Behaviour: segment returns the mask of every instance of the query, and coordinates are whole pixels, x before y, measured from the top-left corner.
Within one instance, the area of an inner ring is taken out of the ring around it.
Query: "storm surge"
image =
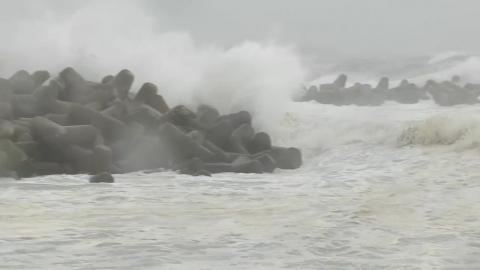
[[[114,0],[68,1],[18,1],[11,4],[10,16],[0,9],[0,78],[9,78],[19,70],[33,71],[47,69],[53,78],[67,66],[66,73],[83,75],[86,85],[107,75],[126,74],[135,80],[131,92],[137,92],[146,81],[153,83],[180,120],[184,120],[185,112],[196,111],[199,105],[208,105],[225,114],[246,110],[250,113],[256,133],[267,132],[267,144],[300,148],[303,165],[292,170],[278,169],[268,174],[228,173],[196,176],[161,170],[138,171],[115,175],[115,183],[89,184],[86,174],[41,176],[17,180],[2,178],[0,183],[0,264],[8,269],[359,269],[479,269],[478,223],[480,210],[479,184],[480,105],[439,106],[432,100],[422,100],[414,104],[402,104],[389,100],[376,107],[351,105],[337,106],[313,102],[296,102],[306,86],[330,83],[340,74],[349,74],[350,81],[375,85],[381,77],[388,76],[393,86],[399,85],[402,78],[421,85],[430,79],[447,80],[456,75],[469,82],[480,83],[480,58],[472,53],[448,52],[395,61],[372,59],[350,60],[323,67],[319,74],[313,72],[313,66],[295,45],[273,40],[269,42],[245,41],[230,47],[197,41],[189,31],[171,30],[161,10],[151,10],[141,1]],[[190,132],[186,140],[174,140],[188,135],[179,130],[168,137],[178,143],[202,140],[202,132]],[[106,128],[94,113],[90,119],[101,129]],[[62,128],[57,126],[41,134],[47,136]],[[161,155],[145,156],[146,161],[157,161]],[[152,96],[158,97],[154,85],[148,84]],[[155,137],[145,150],[158,143]],[[119,134],[107,130],[112,137]]]

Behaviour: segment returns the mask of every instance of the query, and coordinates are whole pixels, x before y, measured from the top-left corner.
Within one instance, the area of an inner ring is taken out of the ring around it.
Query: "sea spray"
[[[19,21],[14,21],[0,29],[3,39],[10,41],[0,44],[1,59],[0,76],[9,77],[15,71],[21,69],[35,70],[47,68],[53,75],[66,65],[70,65],[91,80],[98,81],[106,74],[115,74],[124,67],[136,74],[136,85],[132,88],[139,89],[139,83],[148,81],[157,84],[160,93],[173,105],[182,104],[193,107],[203,104],[208,104],[219,109],[221,113],[229,113],[245,109],[254,115],[256,129],[274,133],[293,96],[299,89],[306,73],[293,46],[284,46],[273,43],[265,44],[247,41],[226,50],[214,44],[197,44],[188,32],[174,31],[157,32],[157,19],[150,16],[139,1],[106,1],[89,1],[73,10],[69,10],[71,16],[65,16],[62,11],[53,7],[43,16],[35,16],[31,19],[23,18]]]

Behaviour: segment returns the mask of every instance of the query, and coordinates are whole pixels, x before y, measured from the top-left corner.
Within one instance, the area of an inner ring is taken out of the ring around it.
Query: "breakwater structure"
[[[271,173],[278,168],[287,170],[299,168],[302,164],[302,155],[300,149],[273,146],[269,134],[255,131],[252,125],[252,115],[246,110],[222,116],[216,109],[203,104],[193,110],[182,105],[170,108],[153,83],[144,83],[136,93],[130,92],[135,78],[129,70],[121,70],[116,76],[108,75],[100,82],[86,81],[75,69],[68,67],[52,78],[48,71],[37,71],[31,74],[24,70],[16,72],[10,79],[0,79],[0,176],[21,178],[57,174],[90,174],[92,183],[115,181],[111,175],[139,171],[151,171],[173,170],[183,174],[208,176],[217,173]]]

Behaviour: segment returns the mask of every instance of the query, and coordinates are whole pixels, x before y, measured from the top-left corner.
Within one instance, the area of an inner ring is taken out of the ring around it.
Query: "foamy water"
[[[8,179],[0,179],[0,269],[332,269],[480,269],[480,153],[480,106],[438,107],[430,101],[412,105],[386,104],[380,107],[333,106],[310,103],[294,103],[290,101],[305,81],[308,68],[303,65],[294,46],[248,41],[228,49],[212,44],[197,44],[187,32],[163,31],[136,1],[84,1],[75,11],[57,10],[52,6],[16,4],[19,12],[33,15],[0,23],[0,32],[6,41],[0,44],[0,77],[8,77],[19,69],[48,69],[54,75],[67,66],[73,66],[89,79],[96,80],[127,67],[136,74],[135,90],[146,81],[155,83],[170,105],[183,103],[192,107],[205,102],[225,113],[245,109],[253,113],[257,130],[269,131],[276,145],[300,147],[304,156],[304,166],[297,171],[278,171],[270,175],[219,174],[211,178],[182,176],[172,173],[118,175],[115,184],[88,185],[88,176],[56,176],[15,181]],[[358,81],[375,84],[381,74],[394,74],[392,86],[404,77],[419,83],[431,78],[443,80],[457,74],[468,81],[479,82],[480,58],[457,52],[449,52],[414,62],[398,63],[360,74],[352,74],[349,85]],[[330,83],[338,74],[325,74],[307,84]],[[413,65],[416,70],[404,70]]]
[[[171,173],[149,174],[135,174],[116,176],[116,183],[111,185],[88,185],[87,176],[61,176],[15,181],[6,179],[1,181],[0,220],[0,242],[1,266],[5,269],[478,269],[480,265],[480,234],[478,230],[480,207],[480,158],[475,144],[465,147],[471,125],[464,116],[480,112],[480,107],[439,108],[429,103],[410,105],[389,104],[383,107],[337,107],[306,103],[292,105],[282,124],[285,134],[276,134],[277,141],[300,145],[306,156],[305,166],[296,171],[280,171],[270,175],[245,175],[223,174],[209,178],[178,175]],[[413,146],[426,140],[402,139],[410,131],[409,138],[431,137],[428,144]],[[450,137],[446,145],[434,137]]]

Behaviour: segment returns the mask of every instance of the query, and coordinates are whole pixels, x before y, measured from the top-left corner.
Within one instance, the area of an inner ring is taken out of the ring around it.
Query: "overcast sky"
[[[326,55],[338,55],[362,57],[377,56],[406,56],[449,51],[461,51],[480,52],[480,1],[476,0],[138,0],[156,20],[159,30],[179,30],[188,31],[197,41],[209,43],[214,42],[227,46],[237,44],[247,39],[257,41],[273,40],[286,43],[294,43],[305,50],[322,52]],[[10,20],[46,16],[52,11],[66,17],[87,1],[67,0],[0,0],[0,24]],[[116,12],[113,5],[112,12]]]
[[[229,46],[247,39],[258,40],[276,39],[285,42],[293,42],[304,48],[316,49],[326,52],[334,52],[344,55],[367,56],[394,56],[415,55],[448,51],[469,51],[478,52],[480,48],[480,1],[476,0],[160,0],[150,0],[153,15],[161,9],[167,15],[172,28],[187,30],[200,41],[216,41]]]

